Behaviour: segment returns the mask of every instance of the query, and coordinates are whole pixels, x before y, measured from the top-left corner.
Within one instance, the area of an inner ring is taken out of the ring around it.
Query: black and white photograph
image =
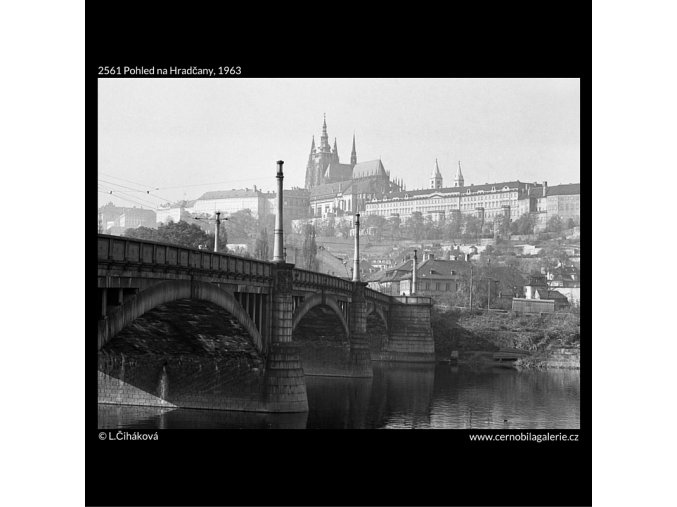
[[[581,288],[586,282],[585,248],[581,249],[580,78],[247,78],[242,67],[98,66],[97,115],[97,199],[98,426],[99,430],[248,429],[553,430],[578,430],[581,426]]]
[[[3,185],[6,216],[3,237],[2,505],[181,506],[563,506],[674,505],[674,353],[670,258],[677,73],[673,56],[675,7],[669,2],[536,3],[448,4],[439,9],[368,5],[232,4],[87,3],[14,2],[3,6]]]

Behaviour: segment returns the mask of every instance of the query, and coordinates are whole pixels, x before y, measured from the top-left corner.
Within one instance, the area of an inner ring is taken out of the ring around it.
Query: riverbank
[[[450,310],[445,312],[434,309],[432,315],[432,324],[436,353],[439,360],[447,360],[453,351],[458,351],[459,362],[477,366],[489,366],[493,363],[492,353],[504,349],[515,349],[530,354],[514,362],[517,368],[537,368],[542,369],[555,368],[580,369],[580,316],[574,313],[530,315],[512,313],[472,312]]]

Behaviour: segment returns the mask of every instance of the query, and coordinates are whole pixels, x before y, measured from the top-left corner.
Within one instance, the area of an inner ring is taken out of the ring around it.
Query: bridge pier
[[[374,360],[404,362],[435,362],[434,342],[430,320],[430,313],[432,306],[431,298],[425,297],[408,297],[395,297],[390,310],[389,334],[381,352],[375,355]]]
[[[275,291],[272,297],[272,307],[271,338],[269,346],[266,367],[263,398],[267,410],[277,412],[297,412],[308,411],[308,404],[304,372],[301,365],[299,350],[292,342],[293,314],[292,287],[292,264],[282,262],[275,265],[274,274]]]
[[[371,363],[371,356],[368,339],[366,334],[367,320],[367,305],[365,295],[366,282],[353,282],[353,289],[352,300],[350,308],[350,356],[351,376],[356,377],[373,377],[373,371]]]

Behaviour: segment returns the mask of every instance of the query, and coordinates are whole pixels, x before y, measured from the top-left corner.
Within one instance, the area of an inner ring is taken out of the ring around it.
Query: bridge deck
[[[142,276],[149,278],[161,278],[168,272],[189,274],[193,276],[212,277],[217,281],[237,279],[267,286],[273,286],[274,263],[226,253],[217,253],[154,241],[98,234],[98,260],[101,268],[108,274],[114,270],[118,276],[131,276],[126,271],[144,270]],[[349,298],[353,291],[354,282],[346,279],[293,267],[293,284],[294,291],[325,291],[342,294]],[[393,297],[365,287],[365,299],[384,305],[396,303],[411,305],[431,305],[431,298],[416,296]]]

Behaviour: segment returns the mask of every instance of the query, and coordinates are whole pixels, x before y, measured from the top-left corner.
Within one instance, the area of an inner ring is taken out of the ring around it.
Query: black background
[[[86,464],[86,501],[88,505],[591,505],[591,306],[582,307],[581,431],[552,430],[556,433],[580,433],[579,442],[470,442],[466,430],[392,431],[366,430],[158,430],[159,441],[99,441],[97,423],[96,342],[92,339],[96,325],[96,301],[88,297]],[[572,4],[520,4],[498,7],[482,2],[473,11],[453,3],[428,6],[424,12],[409,12],[410,6],[387,4],[369,14],[363,5],[307,5],[295,11],[287,5],[280,9],[258,4],[248,13],[211,5],[158,3],[125,5],[120,2],[86,10],[86,45],[87,237],[86,272],[93,273],[96,262],[97,86],[98,66],[242,66],[242,77],[566,77],[581,78],[581,218],[589,217],[591,171],[591,10],[573,10]],[[589,220],[582,223],[584,251],[589,252]],[[94,276],[88,275],[88,294],[95,294]],[[583,301],[590,301],[590,290],[584,288]],[[516,430],[499,433],[526,433]]]

